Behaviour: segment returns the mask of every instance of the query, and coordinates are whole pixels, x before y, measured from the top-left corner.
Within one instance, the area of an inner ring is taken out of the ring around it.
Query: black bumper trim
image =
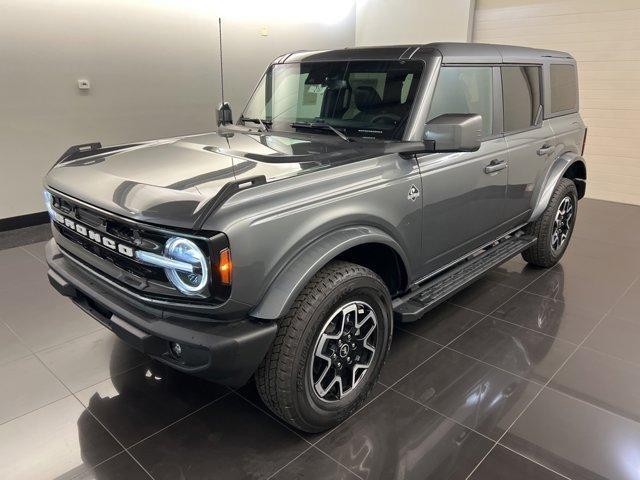
[[[193,320],[193,314],[189,313],[182,318],[174,309],[168,312],[163,309],[136,301],[85,270],[65,257],[52,239],[46,246],[47,262],[50,268],[48,274],[50,283],[61,294],[71,299],[82,309],[112,331],[131,346],[178,370],[194,374],[230,386],[241,386],[248,380],[262,361],[276,334],[277,326],[274,322],[262,323],[249,318],[222,321],[204,317],[201,321]],[[169,351],[169,342],[177,342],[183,346],[184,356],[177,360]]]

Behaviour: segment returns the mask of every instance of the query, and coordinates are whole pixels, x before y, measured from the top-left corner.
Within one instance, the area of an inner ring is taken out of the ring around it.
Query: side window
[[[510,132],[528,129],[535,124],[541,104],[541,68],[536,66],[510,66],[501,68],[504,114],[504,132]]]
[[[490,136],[492,132],[493,114],[493,82],[492,67],[445,67],[441,68],[435,89],[427,121],[443,114],[452,113],[470,113],[482,115],[484,136]]]
[[[555,113],[564,111],[577,109],[577,79],[575,67],[573,65],[555,64],[550,65],[550,100],[549,113]]]

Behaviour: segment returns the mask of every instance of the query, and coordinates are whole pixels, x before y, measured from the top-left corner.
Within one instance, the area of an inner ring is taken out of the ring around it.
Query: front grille
[[[106,248],[61,225],[54,223],[55,227],[61,235],[79,245],[86,250],[96,255],[105,260],[107,260],[125,271],[144,278],[168,283],[168,280],[163,270],[156,267],[145,265]]]
[[[106,247],[58,221],[53,221],[54,227],[59,234],[83,251],[88,252],[117,267],[117,276],[113,276],[113,268],[110,273],[104,262],[92,262],[91,266],[126,288],[134,289],[152,297],[184,297],[169,281],[163,268],[147,265],[118,251]],[[52,192],[54,211],[91,231],[97,232],[115,241],[119,245],[128,246],[134,250],[142,250],[158,254],[162,254],[166,241],[175,234],[157,228],[122,219],[79,203]],[[204,239],[194,239],[206,253],[210,250]],[[198,300],[190,297],[189,301]]]

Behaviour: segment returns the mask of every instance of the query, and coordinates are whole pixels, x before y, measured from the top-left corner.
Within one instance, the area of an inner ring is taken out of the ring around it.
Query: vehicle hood
[[[380,149],[345,142],[339,138],[327,135],[314,135],[263,133],[247,130],[212,133],[160,140],[127,146],[119,150],[101,153],[70,161],[63,161],[52,168],[45,178],[45,185],[76,199],[110,212],[147,223],[192,229],[207,203],[218,194],[223,186],[229,182],[264,175],[267,182],[379,154]]]

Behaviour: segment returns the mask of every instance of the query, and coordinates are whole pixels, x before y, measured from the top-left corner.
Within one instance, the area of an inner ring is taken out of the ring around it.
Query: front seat
[[[382,99],[375,88],[370,86],[360,86],[356,88],[354,99],[356,108],[360,111],[354,116],[354,120],[365,122],[369,120],[375,116],[376,112],[382,105]]]

